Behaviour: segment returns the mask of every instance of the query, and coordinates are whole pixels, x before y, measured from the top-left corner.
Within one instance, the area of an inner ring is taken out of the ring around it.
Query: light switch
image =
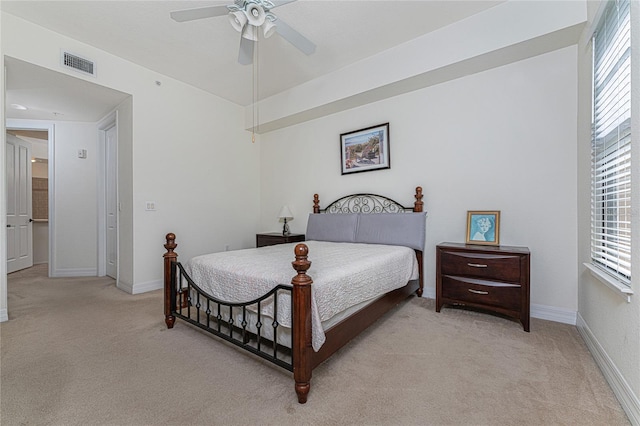
[[[155,201],[147,201],[146,203],[145,210],[148,211],[155,211],[156,209],[156,205]]]
[[[86,159],[87,157],[87,150],[85,149],[78,149],[78,158],[82,159]]]

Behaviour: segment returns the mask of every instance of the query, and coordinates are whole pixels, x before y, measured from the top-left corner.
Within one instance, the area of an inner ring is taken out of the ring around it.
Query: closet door
[[[112,278],[117,279],[118,269],[118,254],[117,250],[118,238],[118,230],[117,225],[118,219],[117,196],[117,127],[114,126],[105,131],[105,142],[106,160],[105,162],[106,176],[106,274]]]

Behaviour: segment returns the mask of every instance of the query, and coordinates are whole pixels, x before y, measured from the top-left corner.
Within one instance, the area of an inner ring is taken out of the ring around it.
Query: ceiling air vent
[[[96,75],[95,68],[95,64],[91,61],[65,51],[62,51],[62,62],[63,66],[94,76]]]

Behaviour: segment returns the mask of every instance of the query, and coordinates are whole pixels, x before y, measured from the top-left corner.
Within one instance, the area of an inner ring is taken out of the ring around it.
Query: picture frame
[[[500,229],[500,211],[467,211],[467,219],[466,244],[495,245],[499,245]]]
[[[385,123],[341,134],[340,137],[341,159],[341,171],[342,175],[390,168],[389,133],[389,123]]]

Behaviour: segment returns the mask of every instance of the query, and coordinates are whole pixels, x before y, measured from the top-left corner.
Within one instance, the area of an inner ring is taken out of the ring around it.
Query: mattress
[[[312,344],[315,351],[319,350],[325,340],[324,331],[350,313],[387,292],[405,286],[407,282],[418,278],[418,266],[414,250],[406,247],[374,244],[338,243],[319,241],[307,241],[311,266],[306,273],[313,279],[311,300]],[[291,280],[296,273],[290,264],[294,259],[294,248],[297,243],[292,243],[258,248],[216,253],[194,257],[184,265],[187,273],[201,289],[215,298],[234,303],[248,302],[265,294],[278,284],[290,285]],[[291,323],[291,302],[288,292],[279,296],[278,316],[279,332],[281,336],[276,341],[287,340]],[[273,302],[268,302],[261,305],[260,314],[273,320]],[[242,320],[237,318],[241,309],[233,312],[236,324]],[[266,338],[272,327],[264,327]],[[269,322],[262,318],[261,323]]]

